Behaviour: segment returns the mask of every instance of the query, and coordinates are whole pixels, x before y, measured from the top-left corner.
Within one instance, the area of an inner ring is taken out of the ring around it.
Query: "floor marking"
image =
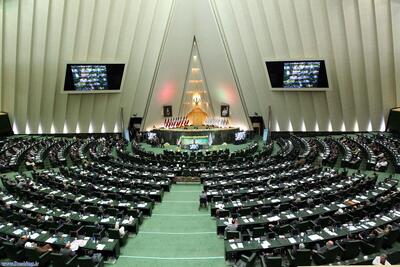
[[[148,259],[167,260],[202,260],[219,259],[224,259],[224,257],[223,256],[205,257],[161,257],[143,256],[137,256],[121,255],[120,258],[124,258],[143,259]]]
[[[153,212],[152,216],[172,216],[181,217],[179,216],[184,217],[191,217],[202,216],[206,216],[210,217],[210,214],[209,213],[203,214],[154,214]]]
[[[199,201],[164,201],[162,202],[169,203],[199,203]]]
[[[184,232],[151,232],[141,231],[140,234],[152,234],[169,235],[192,235],[209,234],[216,234],[216,232]]]
[[[201,191],[175,191],[173,192],[169,192],[172,193],[199,193],[200,195]]]

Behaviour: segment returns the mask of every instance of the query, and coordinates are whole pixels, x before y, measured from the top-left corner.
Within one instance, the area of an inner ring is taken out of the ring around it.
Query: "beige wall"
[[[183,87],[193,34],[197,38],[209,89],[216,108],[224,101],[221,92],[232,93],[232,99],[240,99],[240,91],[246,105],[230,103],[236,122],[246,124],[246,114],[261,113],[266,119],[268,106],[272,105],[273,129],[288,130],[355,130],[379,130],[389,108],[400,104],[400,82],[398,76],[400,65],[400,0],[174,0],[0,0],[0,109],[9,112],[18,132],[64,132],[113,131],[118,130],[119,108],[124,107],[126,121],[131,114],[147,115],[146,124],[151,125],[162,120],[160,106],[155,97],[167,80],[177,87],[177,93],[170,102],[174,105],[180,104],[179,90]],[[60,93],[64,73],[64,62],[73,60],[119,60],[129,62],[122,94],[86,95],[66,95]],[[263,59],[305,58],[325,58],[331,90],[327,92],[271,92]],[[147,98],[151,90],[154,98],[148,102]]]

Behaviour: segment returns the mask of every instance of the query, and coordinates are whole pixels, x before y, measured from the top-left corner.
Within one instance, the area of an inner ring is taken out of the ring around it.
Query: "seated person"
[[[317,242],[316,247],[317,248],[312,251],[315,253],[317,253],[323,255],[328,251],[328,249],[333,247],[334,246],[334,242],[332,240],[328,240],[325,245],[321,247]]]
[[[306,248],[304,243],[301,243],[297,245],[293,245],[292,249],[291,250],[291,255],[294,256],[296,255],[297,251],[298,250],[300,249],[301,250]]]
[[[24,235],[22,235],[15,243],[14,245],[18,248],[20,248],[20,249],[24,248],[26,243],[27,243],[28,239],[28,236]]]
[[[225,234],[228,231],[237,231],[238,225],[238,220],[236,218],[232,218],[230,221],[229,225],[228,223],[225,229]]]
[[[60,249],[60,253],[64,256],[67,257],[71,257],[75,255],[75,250],[74,252],[71,248],[71,243],[69,242],[67,243],[66,243],[65,247]]]
[[[40,253],[41,254],[49,251],[53,251],[53,249],[50,244],[46,244],[42,246],[38,246],[37,243],[33,242],[29,242],[29,241],[25,243],[25,247],[30,248],[36,248],[36,251]]]
[[[392,265],[388,262],[387,257],[387,255],[385,254],[383,254],[379,256],[376,256],[372,262],[373,265]]]

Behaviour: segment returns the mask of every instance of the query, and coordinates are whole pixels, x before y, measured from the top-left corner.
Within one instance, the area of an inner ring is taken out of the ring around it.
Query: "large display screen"
[[[66,72],[64,86],[64,91],[67,92],[77,93],[106,92],[117,92],[121,90],[122,83],[125,66],[125,64],[100,64],[67,64],[66,68]]]
[[[327,88],[329,87],[328,82],[326,71],[325,62],[322,60],[306,60],[302,61],[267,61],[266,64],[271,83],[272,88],[278,88],[285,89],[289,91],[292,89],[300,89]]]

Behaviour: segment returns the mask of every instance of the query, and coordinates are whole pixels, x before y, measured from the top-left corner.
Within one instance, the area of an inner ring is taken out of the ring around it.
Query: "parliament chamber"
[[[292,267],[301,266],[400,265],[400,37],[400,0],[0,0],[0,266],[105,267]]]
[[[1,239],[0,257],[20,261],[32,261],[44,266],[90,266],[84,261],[96,254],[96,267],[118,260],[121,248],[140,234],[142,224],[151,219],[153,208],[163,202],[164,194],[171,194],[171,186],[177,186],[174,178],[184,176],[199,177],[206,199],[209,218],[215,222],[215,238],[222,239],[226,261],[236,266],[280,266],[369,264],[377,255],[386,254],[392,263],[400,262],[400,192],[398,188],[398,158],[400,154],[400,142],[396,134],[378,133],[330,135],[305,137],[300,134],[276,134],[269,143],[255,138],[236,150],[226,147],[194,152],[165,150],[158,153],[145,143],[128,142],[118,134],[92,135],[87,137],[11,136],[2,139],[0,145],[2,191],[0,195],[1,207],[0,233]],[[67,243],[75,253],[65,262],[57,264]],[[385,167],[378,162],[387,161]]]

